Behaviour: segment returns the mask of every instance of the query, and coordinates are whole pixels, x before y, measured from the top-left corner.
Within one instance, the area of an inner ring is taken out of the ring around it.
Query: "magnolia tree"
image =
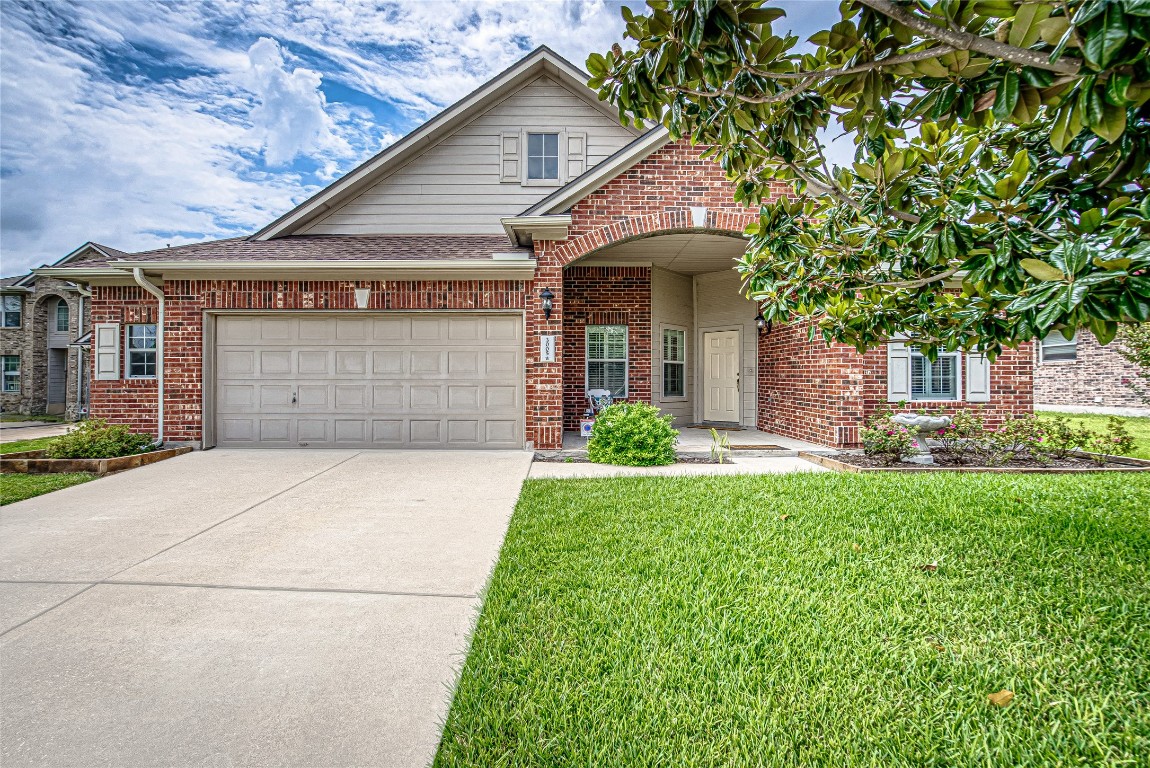
[[[622,11],[634,49],[590,56],[591,86],[616,105],[623,122],[661,121],[675,138],[687,136],[718,161],[732,181],[734,200],[761,207],[741,269],[748,296],[760,302],[767,320],[807,320],[826,338],[865,350],[898,333],[912,334],[930,355],[942,348],[997,352],[1058,329],[1069,339],[1080,326],[1108,344],[1122,324],[1150,321],[1150,65],[1150,0],[914,0],[848,0],[800,53],[796,36],[776,34],[772,26],[785,12],[759,0],[648,0],[646,14]],[[829,163],[821,136],[852,136],[855,162],[845,168]],[[795,193],[789,199],[768,200],[771,180],[789,181]]]

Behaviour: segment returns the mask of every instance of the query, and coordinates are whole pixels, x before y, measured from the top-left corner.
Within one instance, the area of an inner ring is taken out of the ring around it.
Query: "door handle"
[[[297,396],[295,391],[293,391],[292,396],[292,401],[291,399],[292,404],[296,404],[297,402]]]

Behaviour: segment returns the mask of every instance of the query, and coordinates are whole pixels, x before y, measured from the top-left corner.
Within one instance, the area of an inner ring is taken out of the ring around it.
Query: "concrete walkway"
[[[73,425],[69,424],[33,421],[0,424],[0,443],[19,441],[59,436],[65,434]]]
[[[627,467],[589,463],[539,462],[532,464],[529,475],[531,479],[546,478],[610,477],[625,476],[680,476],[762,474],[772,474],[796,472],[816,472],[831,471],[798,457],[763,457],[741,456],[736,454],[729,462],[722,464],[698,464],[686,463],[653,467]]]
[[[531,457],[526,452],[214,451],[188,455],[0,508],[0,721],[0,764],[50,766],[421,766],[431,761],[479,602]]]

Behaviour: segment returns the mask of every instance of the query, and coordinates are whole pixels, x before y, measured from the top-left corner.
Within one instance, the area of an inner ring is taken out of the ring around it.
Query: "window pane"
[[[626,362],[608,362],[603,364],[606,371],[606,383],[605,388],[610,390],[614,398],[620,399],[626,396]]]
[[[62,301],[57,303],[56,312],[56,330],[59,332],[67,332],[69,323],[69,309],[66,302]]]
[[[558,179],[558,159],[555,157],[546,157],[544,160],[544,173],[543,178],[548,179]]]
[[[6,295],[3,298],[3,309],[6,311],[20,311],[20,296]]]
[[[626,326],[607,326],[607,359],[616,360],[627,360],[626,339]]]
[[[606,350],[605,341],[606,335],[602,327],[589,327],[587,333],[587,359],[602,360],[605,356]]]
[[[558,157],[558,134],[554,133],[547,134],[543,134],[544,143],[543,154],[549,157]]]
[[[528,156],[542,156],[544,145],[544,134],[532,133],[528,135]]]
[[[685,362],[685,335],[683,331],[675,330],[664,330],[664,346],[663,357],[665,361],[681,362]]]
[[[1044,361],[1077,360],[1077,338],[1067,341],[1060,332],[1054,332],[1046,337],[1041,343],[1042,349],[1041,359]]]
[[[663,369],[664,375],[663,395],[667,397],[681,397],[685,395],[684,370],[686,366],[681,363],[664,363]]]
[[[528,179],[542,179],[544,171],[544,161],[542,157],[529,157],[528,162]]]
[[[911,400],[950,400],[957,399],[957,356],[952,354],[942,355],[932,364],[924,355],[912,350],[911,359]]]

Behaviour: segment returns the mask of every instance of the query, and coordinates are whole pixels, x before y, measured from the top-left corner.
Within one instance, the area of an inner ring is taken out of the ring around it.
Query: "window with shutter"
[[[967,355],[967,385],[966,400],[970,402],[989,402],[991,398],[990,385],[990,363],[985,355],[972,353]]]
[[[587,136],[586,132],[567,131],[567,165],[565,182],[575,178],[583,173],[586,169],[587,145]]]
[[[116,380],[120,378],[120,325],[116,323],[95,323],[93,335],[95,365],[95,379],[100,380]]]
[[[520,182],[520,162],[519,153],[520,133],[516,132],[502,132],[500,145],[501,159],[500,182]]]

